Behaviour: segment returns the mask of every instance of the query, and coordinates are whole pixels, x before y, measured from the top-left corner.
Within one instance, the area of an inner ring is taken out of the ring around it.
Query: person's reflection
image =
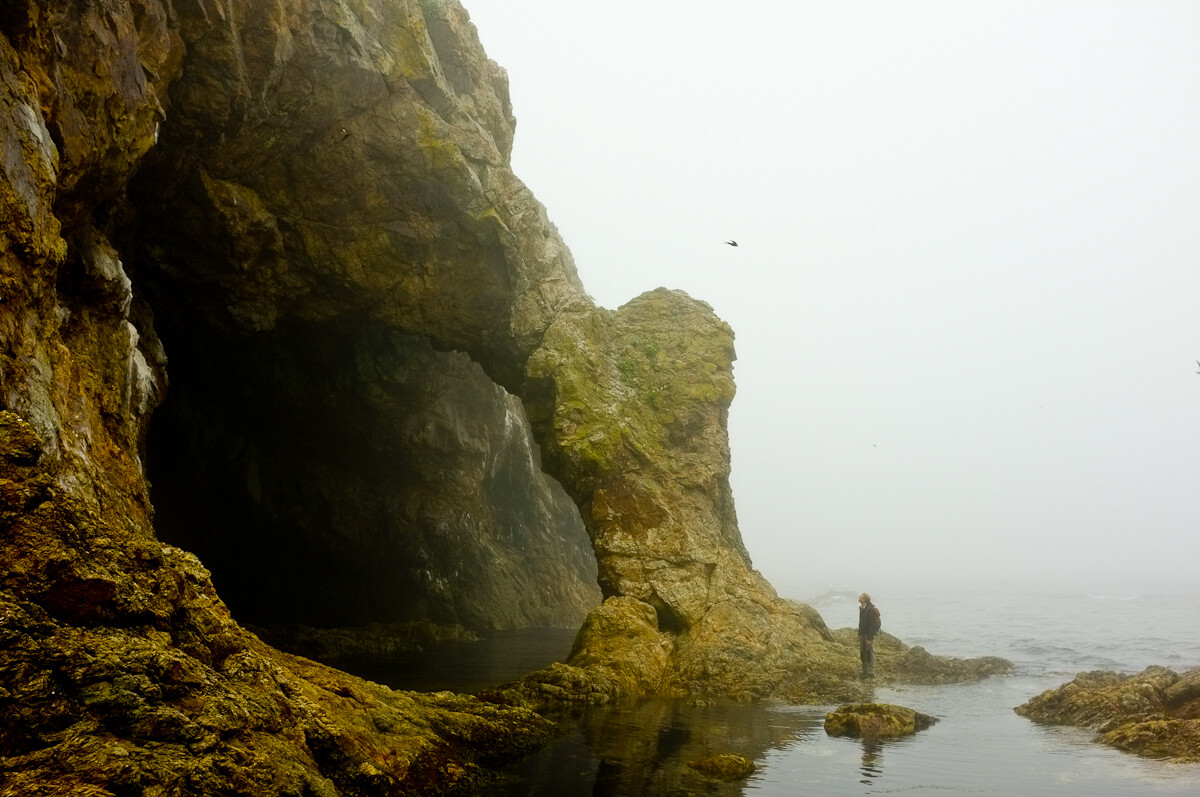
[[[864,777],[859,781],[864,784],[870,784],[872,780],[882,775],[882,743],[874,739],[864,738],[861,741],[863,747],[861,772]]]

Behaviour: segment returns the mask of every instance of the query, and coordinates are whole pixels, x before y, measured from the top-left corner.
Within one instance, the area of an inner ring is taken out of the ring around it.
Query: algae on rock
[[[826,732],[833,736],[850,736],[869,739],[910,735],[927,728],[937,722],[936,718],[906,707],[879,703],[843,705],[826,715],[824,725]]]
[[[1109,671],[1093,671],[1079,674],[1069,683],[1036,696],[1015,709],[1016,713],[1040,723],[1078,726],[1095,731],[1099,741],[1137,755],[1186,761],[1200,761],[1200,668],[1180,674],[1161,666],[1152,666],[1138,674],[1124,675]]]

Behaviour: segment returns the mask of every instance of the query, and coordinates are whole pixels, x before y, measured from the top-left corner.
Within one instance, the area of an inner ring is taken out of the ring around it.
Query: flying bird
[[[738,246],[738,243],[734,240],[729,240],[724,242],[725,243],[731,246],[736,247]]]

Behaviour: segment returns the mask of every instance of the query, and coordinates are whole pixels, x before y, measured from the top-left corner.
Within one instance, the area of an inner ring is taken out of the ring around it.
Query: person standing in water
[[[873,644],[874,639],[881,626],[881,620],[878,608],[872,604],[870,595],[864,592],[859,597],[859,616],[858,635],[860,646],[860,657],[862,665],[862,677],[866,679],[873,678],[874,657]]]

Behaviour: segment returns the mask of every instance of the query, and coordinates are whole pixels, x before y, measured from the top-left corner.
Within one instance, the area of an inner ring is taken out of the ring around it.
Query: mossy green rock
[[[888,704],[867,703],[861,704],[844,705],[826,715],[824,726],[827,733],[833,736],[850,736],[862,738],[878,738],[911,735],[936,723],[936,718],[905,707]]]
[[[580,683],[616,685],[621,694],[706,694],[739,698],[781,697],[800,702],[867,699],[870,687],[858,683],[858,649],[836,638],[813,608],[782,599],[754,568],[741,539],[729,483],[728,407],[733,397],[733,332],[706,304],[677,291],[658,289],[640,296],[618,309],[563,312],[555,319],[527,363],[523,395],[549,471],[560,479],[579,505],[596,553],[600,584],[608,600],[583,625],[568,664],[589,675]],[[929,655],[896,675],[931,681],[930,672],[944,660]],[[977,670],[947,668],[945,681],[979,678]],[[524,680],[521,690],[538,692],[539,673]]]

